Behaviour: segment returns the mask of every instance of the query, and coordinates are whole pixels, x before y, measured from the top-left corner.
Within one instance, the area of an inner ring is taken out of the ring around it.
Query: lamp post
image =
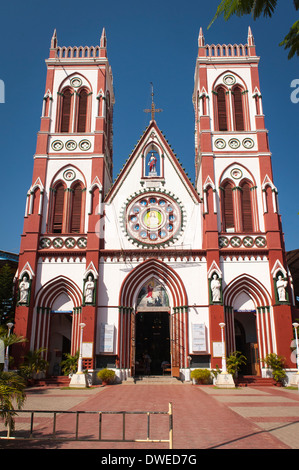
[[[79,355],[78,366],[78,370],[77,374],[81,374],[83,373],[82,368],[82,346],[83,332],[83,328],[87,325],[84,323],[80,323],[79,326],[81,331],[80,332],[80,346]]]
[[[298,346],[298,342],[297,329],[299,325],[299,324],[295,322],[295,323],[292,324],[294,328],[295,333],[296,347],[296,351],[297,367],[297,374],[299,374],[299,359]]]
[[[9,345],[7,345],[5,354],[4,365],[3,371],[6,372],[8,372],[9,366]],[[8,331],[8,339],[9,337],[11,332],[12,326],[13,328],[13,323],[7,323]]]
[[[221,329],[221,333],[222,349],[222,374],[227,374],[226,361],[225,347],[224,338],[224,331],[225,323],[221,322],[223,323],[219,323],[219,325]]]

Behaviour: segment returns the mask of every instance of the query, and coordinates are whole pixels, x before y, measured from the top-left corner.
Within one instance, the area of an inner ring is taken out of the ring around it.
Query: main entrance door
[[[162,363],[167,364],[170,369],[171,358],[170,357],[170,336],[169,313],[167,312],[151,310],[153,311],[139,312],[137,313],[135,319],[136,323],[135,360],[135,373],[138,375],[162,375],[163,373]]]

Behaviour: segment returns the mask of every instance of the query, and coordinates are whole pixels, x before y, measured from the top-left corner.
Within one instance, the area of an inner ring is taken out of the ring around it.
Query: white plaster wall
[[[260,259],[239,260],[235,257],[232,256],[232,261],[223,261],[223,259],[220,259],[220,267],[223,274],[223,287],[224,287],[237,277],[245,273],[246,274],[258,280],[268,291],[271,296],[271,280],[268,260],[259,258]]]
[[[83,279],[86,268],[86,263],[85,259],[80,262],[79,260],[74,257],[71,262],[66,259],[60,258],[56,261],[53,259],[47,258],[43,262],[40,258],[37,265],[36,282],[36,288],[35,292],[37,293],[41,287],[45,285],[49,281],[50,281],[58,276],[63,276],[68,278],[72,280],[78,287],[82,292],[83,288]]]

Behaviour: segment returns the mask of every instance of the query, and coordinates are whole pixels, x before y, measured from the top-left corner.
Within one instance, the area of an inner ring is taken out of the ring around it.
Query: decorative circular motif
[[[54,151],[58,151],[62,150],[64,146],[63,142],[59,140],[56,140],[52,142],[51,146]]]
[[[224,140],[222,139],[216,139],[215,143],[215,147],[219,148],[217,149],[222,149],[226,147],[226,144]]]
[[[63,239],[61,238],[55,238],[52,243],[54,248],[62,248],[64,244]]]
[[[232,169],[230,173],[233,178],[235,179],[239,179],[241,178],[243,174],[241,170],[237,168],[233,168],[235,169]]]
[[[144,195],[134,199],[128,206],[126,210],[126,229],[129,236],[136,241],[142,244],[155,245],[160,245],[166,242],[178,234],[182,227],[182,213],[180,208],[176,202],[168,196],[160,194],[152,194]]]
[[[51,239],[47,238],[42,238],[40,241],[40,247],[43,248],[49,248],[51,245]]]
[[[76,149],[77,148],[77,144],[74,140],[70,140],[66,142],[65,146],[68,151],[72,151]]]
[[[69,249],[74,248],[76,244],[76,240],[73,238],[67,238],[65,241],[65,247]]]
[[[257,247],[261,247],[261,248],[265,247],[267,243],[266,244],[266,239],[263,237],[257,237],[255,240],[255,244]]]
[[[63,176],[66,181],[71,181],[75,179],[76,175],[76,173],[71,169],[69,169],[64,171]]]
[[[231,148],[235,149],[239,147],[240,145],[240,141],[238,140],[239,139],[234,138],[230,139],[228,143]]]
[[[230,245],[233,247],[240,247],[242,242],[241,238],[236,236],[235,236],[230,239]]]
[[[244,237],[242,242],[243,242],[244,247],[249,248],[251,248],[254,244],[254,239],[252,237],[248,236],[247,236],[245,237]]]
[[[227,247],[229,244],[229,239],[226,237],[220,237],[219,240],[219,246],[220,248]]]
[[[77,246],[80,248],[86,248],[87,244],[87,239],[83,237],[82,237],[78,239],[77,242]]]
[[[232,75],[226,75],[223,77],[223,81],[226,85],[230,86],[233,85],[236,81],[235,77]]]
[[[87,140],[83,140],[79,142],[79,148],[84,151],[86,151],[90,149],[91,147],[91,142]]]
[[[254,145],[254,141],[250,138],[245,138],[242,142],[243,146],[248,149],[252,148]]]
[[[73,87],[76,88],[80,87],[82,85],[82,81],[79,77],[75,77],[71,79],[70,82]]]

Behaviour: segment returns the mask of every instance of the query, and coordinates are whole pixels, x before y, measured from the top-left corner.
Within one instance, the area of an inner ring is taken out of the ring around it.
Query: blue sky
[[[287,251],[299,248],[298,159],[298,121],[299,105],[291,102],[291,81],[299,78],[298,59],[287,60],[287,51],[278,45],[296,19],[292,0],[280,0],[279,6],[272,19],[261,18],[255,21],[249,16],[228,20],[218,19],[211,28],[207,29],[220,0],[184,0],[153,0],[149,2],[133,0],[90,1],[86,3],[77,0],[67,1],[61,0],[57,5],[42,1],[16,1],[1,3],[0,57],[0,78],[5,84],[5,103],[0,104],[1,182],[1,211],[0,250],[18,253],[23,225],[26,194],[31,184],[34,154],[36,146],[36,135],[39,130],[46,75],[45,60],[48,56],[51,37],[56,27],[59,46],[99,45],[102,27],[105,27],[108,41],[108,56],[113,72],[116,101],[114,111],[114,177],[117,174],[149,122],[150,115],[142,111],[151,105],[150,82],[154,83],[156,106],[164,111],[156,116],[157,122],[191,178],[194,182],[194,116],[192,102],[193,85],[199,27],[203,28],[206,43],[246,43],[249,24],[255,39],[257,53],[261,58],[259,69],[265,119],[269,135],[275,184],[278,190],[279,203]]]

